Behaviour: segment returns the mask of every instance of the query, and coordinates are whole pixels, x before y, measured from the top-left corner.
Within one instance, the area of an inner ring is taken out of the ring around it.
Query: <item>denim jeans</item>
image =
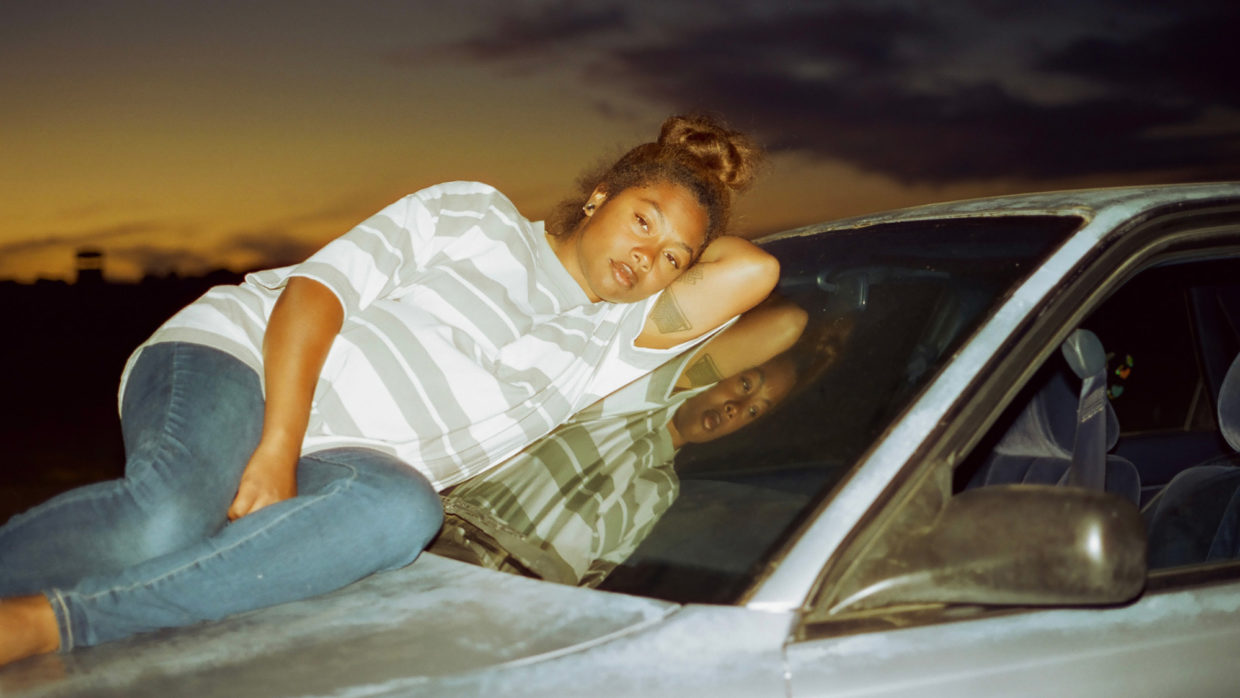
[[[122,422],[127,462],[123,479],[86,486],[57,496],[0,526],[0,597],[43,593],[50,600],[59,624],[62,652],[160,628],[180,626],[333,591],[374,572],[401,567],[412,562],[442,525],[441,500],[425,477],[393,456],[366,448],[340,448],[302,456],[297,469],[298,495],[229,523],[226,513],[261,432],[263,400],[259,378],[251,368],[221,351],[188,343],[164,343],[145,348],[130,375],[123,398]]]

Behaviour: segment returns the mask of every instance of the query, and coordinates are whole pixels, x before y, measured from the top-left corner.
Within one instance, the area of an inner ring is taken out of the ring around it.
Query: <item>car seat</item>
[[[1029,402],[995,445],[967,486],[972,487],[1001,484],[1034,484],[1067,485],[1072,476],[1074,447],[1078,440],[1077,431],[1080,401],[1070,384],[1070,372],[1060,369],[1050,372]],[[1104,489],[1138,503],[1140,495],[1140,477],[1134,464],[1122,457],[1104,454],[1117,443],[1119,431],[1118,420],[1109,402],[1103,401],[1103,417],[1105,428],[1101,447],[1104,457]]]
[[[1151,568],[1185,565],[1240,557],[1240,427],[1240,354],[1231,363],[1219,390],[1218,417],[1220,431],[1234,453],[1186,469],[1178,474],[1147,505],[1143,512],[1149,534],[1149,564]]]

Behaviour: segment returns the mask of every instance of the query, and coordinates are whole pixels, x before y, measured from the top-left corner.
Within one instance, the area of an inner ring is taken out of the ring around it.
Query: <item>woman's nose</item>
[[[723,407],[723,412],[728,419],[734,418],[738,410],[738,406],[736,402],[732,401],[727,401]]]
[[[635,266],[644,272],[649,270],[651,264],[652,254],[643,247],[635,247],[632,251],[632,259]]]

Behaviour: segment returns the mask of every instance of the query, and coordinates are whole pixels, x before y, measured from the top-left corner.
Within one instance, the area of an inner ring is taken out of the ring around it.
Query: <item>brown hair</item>
[[[628,188],[666,181],[681,185],[691,192],[707,213],[707,230],[703,246],[726,230],[733,198],[752,182],[761,158],[761,149],[743,134],[729,129],[713,117],[703,115],[671,116],[663,123],[658,140],[635,147],[612,164],[588,172],[578,180],[579,192],[560,203],[548,219],[547,228],[555,236],[569,235],[585,217],[583,207],[597,186],[611,197]]]

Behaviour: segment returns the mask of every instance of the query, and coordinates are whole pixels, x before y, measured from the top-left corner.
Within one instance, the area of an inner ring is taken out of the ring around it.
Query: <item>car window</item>
[[[1108,353],[1108,394],[1124,434],[1170,430],[1185,431],[1214,429],[1212,404],[1218,390],[1204,370],[1209,361],[1240,352],[1228,313],[1240,284],[1236,280],[1235,271],[1219,263],[1205,264],[1176,264],[1148,270],[1124,286],[1083,324],[1097,334]]]

